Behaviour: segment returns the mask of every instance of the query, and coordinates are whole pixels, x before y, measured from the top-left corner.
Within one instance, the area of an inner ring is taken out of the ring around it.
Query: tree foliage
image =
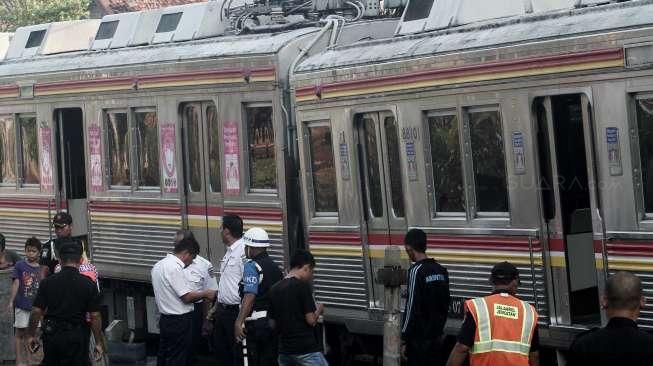
[[[0,0],[0,31],[7,32],[12,32],[17,28],[22,26],[61,21],[82,19],[89,17],[89,12],[90,0]]]

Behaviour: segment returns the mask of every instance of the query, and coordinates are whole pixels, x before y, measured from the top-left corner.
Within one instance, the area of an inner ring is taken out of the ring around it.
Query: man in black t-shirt
[[[37,326],[43,317],[42,332],[44,355],[43,366],[88,366],[90,363],[88,350],[90,338],[89,325],[86,320],[86,314],[90,313],[90,327],[95,339],[102,339],[101,326],[100,303],[101,299],[96,284],[87,277],[79,273],[79,266],[81,262],[82,246],[78,242],[70,241],[58,249],[62,268],[60,272],[42,280],[32,308],[28,332],[29,336],[29,346],[33,352],[39,347],[35,335]],[[97,344],[95,348],[95,359],[99,360],[105,351],[101,344]]]
[[[280,366],[327,366],[318,337],[316,326],[319,317],[323,311],[323,304],[316,305],[312,292],[311,286],[315,261],[311,253],[304,250],[297,250],[290,260],[291,271],[286,278],[274,285],[270,291],[270,297],[271,305],[268,314],[274,328],[279,335],[279,353],[278,362]]]

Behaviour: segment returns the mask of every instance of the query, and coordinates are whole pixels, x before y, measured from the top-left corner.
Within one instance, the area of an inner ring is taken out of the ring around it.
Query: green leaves
[[[0,0],[0,31],[7,32],[12,32],[17,28],[22,26],[69,20],[75,20],[87,18],[89,15],[90,0]]]

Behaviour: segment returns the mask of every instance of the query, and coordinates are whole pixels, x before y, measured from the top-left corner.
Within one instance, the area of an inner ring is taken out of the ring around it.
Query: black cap
[[[506,280],[513,280],[519,278],[519,273],[517,268],[512,264],[506,261],[497,264],[492,268],[491,273],[491,279]]]
[[[72,217],[66,212],[61,211],[56,214],[55,215],[52,221],[54,226],[59,228],[72,224]]]

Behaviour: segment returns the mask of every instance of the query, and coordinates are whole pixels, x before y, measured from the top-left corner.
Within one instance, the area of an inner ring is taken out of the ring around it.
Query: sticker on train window
[[[623,174],[620,152],[620,145],[619,132],[617,127],[606,127],[606,141],[608,156],[609,171],[611,176],[619,176]]]
[[[342,180],[349,180],[350,178],[349,150],[348,145],[346,141],[344,132],[340,132],[339,145],[340,165]]]
[[[526,173],[525,162],[525,156],[524,141],[523,132],[517,131],[513,132],[512,139],[513,150],[514,168],[516,175],[522,175]]]

